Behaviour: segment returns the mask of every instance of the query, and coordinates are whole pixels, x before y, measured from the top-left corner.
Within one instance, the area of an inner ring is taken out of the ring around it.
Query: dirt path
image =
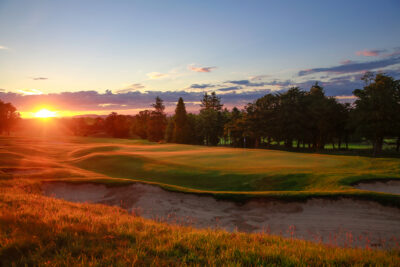
[[[400,246],[400,209],[383,206],[374,202],[347,199],[331,200],[313,199],[303,203],[268,201],[251,201],[243,205],[227,201],[218,201],[211,197],[165,191],[159,187],[137,183],[129,186],[109,187],[98,184],[72,184],[56,182],[43,184],[43,191],[45,195],[76,202],[87,202],[121,206],[143,217],[163,221],[185,225],[191,225],[198,228],[219,227],[231,231],[235,230],[249,232],[264,232],[326,243],[331,245],[354,246],[387,247]]]

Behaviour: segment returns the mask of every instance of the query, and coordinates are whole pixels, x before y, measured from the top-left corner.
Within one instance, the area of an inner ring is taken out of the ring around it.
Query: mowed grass
[[[14,178],[16,179],[0,180],[0,266],[173,266],[397,266],[400,261],[400,250],[379,250],[332,247],[306,241],[286,239],[265,234],[228,233],[222,230],[199,230],[187,227],[156,222],[137,217],[119,208],[96,204],[78,204],[43,196],[34,180]]]
[[[101,151],[100,147],[87,148],[73,152],[82,156],[80,157],[70,158],[71,164],[113,177],[158,182],[201,190],[224,191],[315,191],[352,190],[349,184],[358,180],[373,179],[395,179],[400,178],[400,159],[371,158],[355,156],[340,156],[320,154],[299,153],[271,150],[258,150],[164,144],[160,145],[143,145],[125,145],[115,152]],[[108,146],[102,148],[109,150]]]
[[[84,138],[68,137],[48,139],[40,138],[13,137],[0,139],[0,143],[6,144],[0,153],[7,153],[11,156],[3,161],[3,165],[29,166],[50,166],[54,170],[58,168],[58,174],[54,178],[82,178],[105,182],[131,181],[140,181],[158,184],[168,189],[182,191],[213,194],[218,197],[236,197],[269,196],[285,198],[302,199],[314,196],[325,196],[329,197],[350,196],[374,199],[383,203],[389,203],[400,206],[400,196],[369,192],[353,188],[352,184],[361,181],[375,179],[400,179],[400,158],[377,158],[357,156],[346,156],[311,153],[298,153],[274,150],[248,149],[170,144],[159,144],[141,140],[101,138]],[[44,178],[52,178],[49,172]]]

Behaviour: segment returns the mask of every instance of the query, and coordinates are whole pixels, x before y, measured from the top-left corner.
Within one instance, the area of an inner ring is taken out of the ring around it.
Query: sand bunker
[[[379,182],[380,181],[368,182],[362,182],[355,185],[353,186],[358,189],[371,191],[387,193],[394,194],[400,194],[400,180],[387,180],[389,181],[385,181]]]
[[[43,191],[45,195],[76,202],[102,203],[109,205],[117,205],[146,218],[202,228],[222,228],[229,231],[262,232],[315,241],[333,245],[349,246],[391,247],[400,245],[400,209],[383,206],[374,202],[348,199],[333,200],[313,199],[303,203],[268,201],[250,201],[242,205],[228,201],[216,200],[212,197],[166,191],[159,187],[139,183],[120,187],[108,187],[98,184],[71,184],[58,182],[43,184]]]

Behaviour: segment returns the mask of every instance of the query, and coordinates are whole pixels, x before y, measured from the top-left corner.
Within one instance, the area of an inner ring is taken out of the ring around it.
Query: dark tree
[[[16,108],[10,103],[5,103],[0,100],[0,133],[1,135],[4,131],[5,132],[9,135],[11,130],[15,126],[19,119],[19,113],[16,112]]]
[[[140,111],[135,117],[135,123],[133,127],[133,133],[143,139],[147,139],[148,127],[148,126],[150,119],[151,112],[148,110],[143,110],[145,111]]]
[[[187,118],[187,114],[184,102],[182,98],[180,97],[177,104],[175,111],[174,119],[174,123],[173,138],[174,142],[179,143],[185,144],[190,142],[188,138],[189,131],[189,127]]]
[[[216,96],[214,91],[210,96],[206,92],[201,100],[200,121],[201,129],[201,133],[204,137],[204,141],[206,145],[218,145],[220,137],[222,137],[224,132],[224,119],[223,115],[221,111],[223,105],[220,102],[220,98]]]
[[[378,156],[382,151],[383,141],[385,137],[398,134],[400,119],[400,81],[384,74],[377,74],[372,82],[366,84],[363,89],[357,89],[352,93],[358,98],[355,102],[355,109],[354,116],[357,126],[357,131],[372,142],[373,146],[373,154]]]
[[[169,143],[174,142],[174,125],[175,125],[174,121],[174,117],[170,117],[168,118],[167,119],[167,125],[165,135],[165,141]]]
[[[116,138],[126,138],[131,136],[131,135],[132,116],[120,115],[115,112],[113,112],[109,115],[108,115],[105,121],[105,127],[107,132],[112,136]]]
[[[149,141],[159,141],[163,140],[165,136],[165,132],[167,124],[167,120],[166,115],[164,112],[165,107],[161,98],[157,97],[156,98],[156,102],[152,105],[154,109],[151,113],[150,116],[147,131],[147,137]]]

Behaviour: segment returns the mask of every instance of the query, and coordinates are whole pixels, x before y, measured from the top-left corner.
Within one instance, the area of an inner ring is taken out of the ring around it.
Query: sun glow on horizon
[[[57,112],[49,110],[44,108],[40,110],[35,113],[35,117],[38,118],[50,118],[55,117],[57,116]]]

